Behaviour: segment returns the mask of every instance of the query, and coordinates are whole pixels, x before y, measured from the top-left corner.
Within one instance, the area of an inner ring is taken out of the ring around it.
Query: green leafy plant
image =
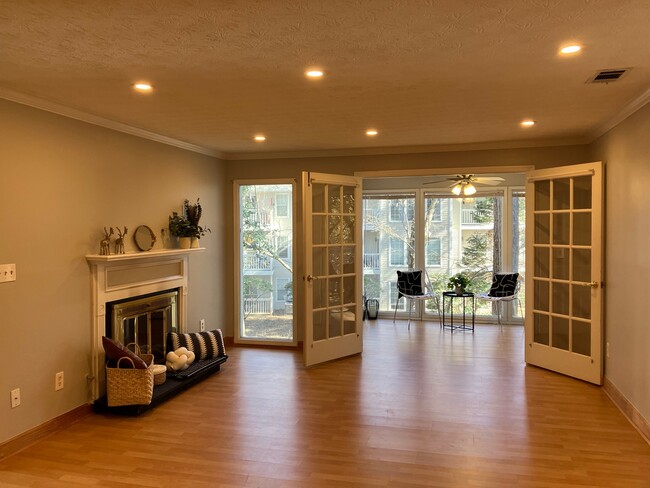
[[[461,272],[454,275],[449,278],[447,287],[450,289],[453,289],[457,287],[465,290],[470,287],[472,281],[469,275],[463,272]]]
[[[177,212],[173,212],[169,219],[169,230],[171,235],[177,237],[194,237],[196,234],[196,232],[187,218],[183,216],[178,214]]]
[[[206,233],[212,231],[207,227],[203,227],[199,225],[202,214],[202,207],[197,197],[196,203],[192,203],[187,199],[185,199],[183,207],[184,218],[188,221],[192,230],[190,237],[195,237],[199,238],[205,235]]]

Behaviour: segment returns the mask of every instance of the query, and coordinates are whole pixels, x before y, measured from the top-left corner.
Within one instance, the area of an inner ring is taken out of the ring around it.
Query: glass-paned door
[[[293,308],[293,222],[292,214],[293,183],[274,183],[250,184],[243,182],[235,182],[235,211],[236,225],[239,229],[236,245],[237,253],[237,275],[236,308],[238,316],[238,325],[234,339],[239,342],[274,343],[295,343]]]
[[[308,366],[362,352],[362,249],[361,210],[362,204],[361,179],[356,177],[304,172],[303,177],[303,226],[305,249],[305,274],[304,278],[305,294],[305,322],[304,363]]]
[[[602,228],[603,221],[602,202],[603,195],[602,163],[590,163],[579,165],[529,172],[526,191],[530,198],[527,208],[527,287],[529,291],[526,302],[526,362],[597,384],[602,384]]]

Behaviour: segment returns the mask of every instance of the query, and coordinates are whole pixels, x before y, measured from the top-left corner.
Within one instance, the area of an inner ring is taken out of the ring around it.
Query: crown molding
[[[109,119],[73,108],[51,101],[18,92],[0,86],[0,98],[77,120],[135,136],[190,151],[218,158],[223,160],[223,153],[219,151],[190,143],[143,129]]]
[[[650,100],[650,87],[646,91],[626,105],[607,121],[599,126],[588,134],[588,142],[590,143],[594,141],[622,122],[627,118],[647,104]]]
[[[315,158],[330,157],[346,157],[377,155],[406,154],[452,152],[509,149],[577,145],[587,144],[587,139],[580,137],[566,138],[487,142],[460,144],[434,145],[375,147],[317,150],[292,151],[223,153],[223,160],[243,160]]]

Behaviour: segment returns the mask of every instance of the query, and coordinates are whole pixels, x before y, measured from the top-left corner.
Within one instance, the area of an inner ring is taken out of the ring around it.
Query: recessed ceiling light
[[[523,127],[532,127],[534,124],[535,126],[535,121],[531,120],[524,120],[519,124]]]
[[[260,142],[262,142],[266,140],[266,137],[263,135],[256,135],[255,137],[254,135],[254,140]]]
[[[366,130],[366,135],[371,136],[376,136],[378,133],[379,132],[375,129],[370,129]]]
[[[138,82],[133,85],[134,89],[135,89],[142,92],[148,92],[152,91],[153,88],[151,84],[143,82]]]
[[[310,78],[319,78],[323,77],[324,73],[323,71],[319,70],[310,70],[306,72],[305,75]]]
[[[560,53],[563,54],[574,54],[580,52],[582,48],[580,45],[569,45],[560,49]]]

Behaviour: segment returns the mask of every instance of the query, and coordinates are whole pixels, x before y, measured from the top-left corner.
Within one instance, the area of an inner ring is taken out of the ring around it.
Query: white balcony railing
[[[246,271],[269,271],[272,269],[271,264],[271,258],[267,256],[264,256],[256,254],[243,254],[243,269]]]
[[[380,253],[364,253],[364,269],[380,269]]]
[[[266,314],[271,314],[271,298],[244,298],[244,311],[245,315]]]
[[[472,209],[462,209],[461,218],[461,224],[465,225],[470,224],[479,224],[482,222],[477,221],[476,216],[476,211]]]

